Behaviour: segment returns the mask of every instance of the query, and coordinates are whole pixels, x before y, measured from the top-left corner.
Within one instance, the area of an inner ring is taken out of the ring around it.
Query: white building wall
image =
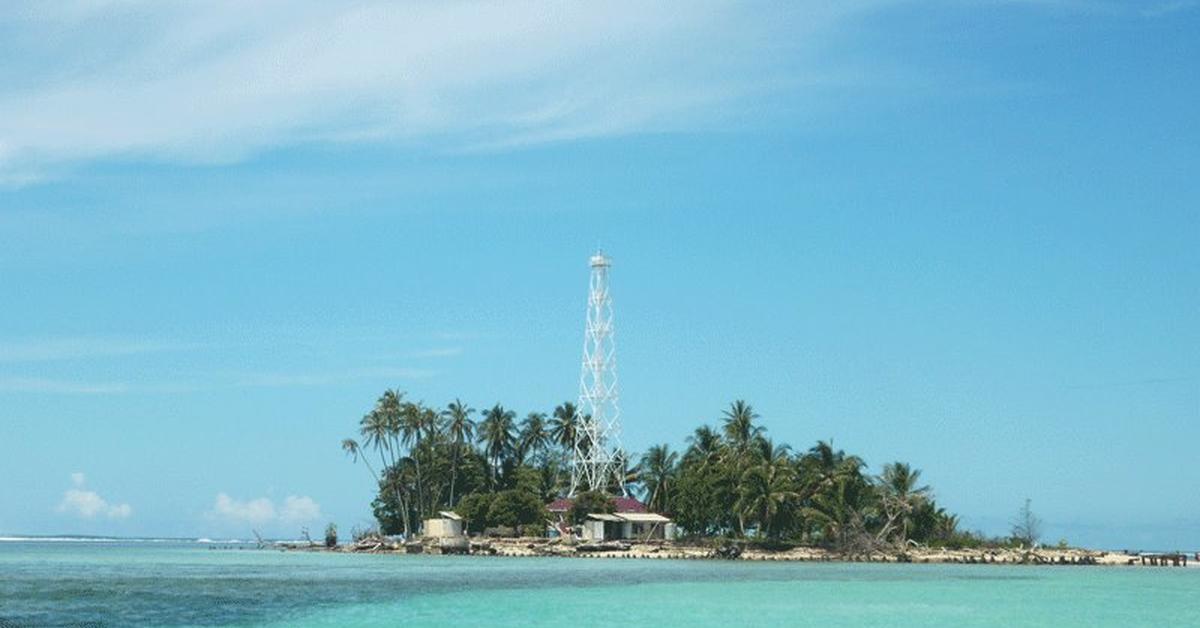
[[[424,526],[424,537],[440,538],[462,536],[463,532],[462,521],[444,518],[425,519]]]

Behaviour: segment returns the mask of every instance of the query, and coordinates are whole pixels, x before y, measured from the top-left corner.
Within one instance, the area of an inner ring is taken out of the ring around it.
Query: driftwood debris
[[[601,543],[587,543],[575,545],[576,552],[598,552],[621,551],[629,551],[631,546],[627,543],[615,542],[605,542]]]
[[[740,557],[742,553],[742,549],[734,544],[728,543],[715,548],[710,555],[712,558],[727,559],[736,559]]]

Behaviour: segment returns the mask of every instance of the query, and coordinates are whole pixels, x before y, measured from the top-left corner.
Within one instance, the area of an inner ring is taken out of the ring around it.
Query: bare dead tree
[[[1031,500],[1026,498],[1023,506],[1018,513],[1016,518],[1012,523],[1011,537],[1023,543],[1027,547],[1032,548],[1040,540],[1042,533],[1042,521],[1031,511]]]

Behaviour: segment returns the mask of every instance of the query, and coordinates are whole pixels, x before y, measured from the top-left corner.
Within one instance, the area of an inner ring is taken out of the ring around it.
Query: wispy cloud
[[[32,377],[0,377],[0,392],[36,393],[81,395],[94,394],[113,394],[127,392],[130,388],[124,383],[101,383],[68,381],[55,379]]]
[[[382,380],[397,379],[404,380],[429,378],[437,374],[434,370],[398,367],[396,368],[367,368],[315,373],[264,373],[245,376],[239,382],[241,386],[254,387],[320,386],[359,380]]]
[[[147,340],[112,338],[63,337],[19,340],[0,340],[0,364],[16,364],[122,358],[141,355],[195,349],[197,344]],[[79,394],[112,394],[130,392],[131,386],[124,382],[96,381],[27,375],[0,375],[0,392],[72,395]]]
[[[252,356],[276,355],[283,351],[302,352],[302,362],[323,361],[346,356],[346,340],[352,339],[361,344],[402,343],[394,337],[382,334],[356,336],[337,333],[337,343],[326,340],[314,340],[310,329],[308,337],[210,339],[203,342],[166,341],[149,339],[66,337],[33,339],[0,340],[0,365],[11,372],[0,372],[0,393],[75,395],[138,394],[173,394],[232,387],[263,387],[322,386],[362,380],[409,380],[433,377],[438,372],[427,367],[388,366],[405,360],[440,360],[463,355],[462,346],[433,346],[419,349],[399,350],[389,355],[370,355],[364,363],[382,365],[311,371],[265,370],[253,373],[198,369],[189,366],[191,356],[182,354],[200,349],[233,350]],[[88,369],[65,377],[55,370],[39,372],[43,363],[74,362]],[[133,361],[117,363],[118,359],[154,355],[159,367],[149,371]],[[7,365],[20,365],[20,373]],[[94,378],[88,372],[103,373]]]
[[[149,2],[6,3],[0,10],[0,86],[0,176],[25,182],[57,164],[115,156],[222,163],[281,145],[314,142],[436,141],[452,148],[501,147],[650,131],[691,129],[737,117],[741,106],[783,85],[843,85],[862,76],[862,71],[842,72],[828,53],[848,22],[892,0],[849,0],[748,7],[729,2],[488,3],[471,1],[426,3]]]
[[[130,517],[133,511],[131,506],[127,503],[113,504],[102,498],[97,492],[85,488],[86,476],[81,471],[70,474],[73,488],[66,490],[57,508],[57,512],[70,514],[87,519],[91,519],[102,516],[112,519],[124,519]]]
[[[11,341],[0,341],[0,362],[27,362],[84,359],[104,357],[114,357],[193,349],[198,345],[187,343],[175,343],[146,340],[107,338],[48,338],[44,339]]]
[[[990,0],[991,4],[1012,5],[1023,5],[1036,8],[1073,13],[1094,14],[1125,17],[1139,17],[1156,18],[1200,7],[1200,0],[1167,0],[1136,2],[1128,2],[1120,0]],[[969,0],[963,4],[979,4],[978,0]]]
[[[1150,386],[1188,382],[1194,381],[1195,378],[1187,377],[1157,377],[1142,379],[1073,385],[1067,386],[1067,389],[1077,390],[1090,389],[1105,389]]]
[[[370,359],[376,363],[390,363],[398,361],[415,360],[425,361],[460,357],[466,352],[462,346],[449,346],[447,347],[433,347],[375,354]]]
[[[447,347],[443,348],[435,348],[413,351],[408,354],[408,357],[417,359],[424,358],[435,358],[456,357],[462,355],[464,349],[460,347]]]
[[[47,2],[19,0],[0,4],[0,183],[24,185],[75,163],[112,158],[224,164],[279,147],[316,143],[395,143],[436,146],[443,151],[503,150],[526,145],[637,133],[703,129],[753,123],[778,93],[789,93],[787,108],[829,105],[849,87],[895,86],[896,63],[873,52],[862,21],[894,5],[918,4],[912,0],[802,1],[749,5],[729,1],[605,2],[577,3],[459,1],[399,4],[374,0],[346,3],[218,0],[199,3],[163,3],[150,0]],[[1198,0],[1164,0],[1139,5],[1108,0],[954,0],[971,8],[1017,5],[1057,12],[1158,17],[1196,8]]]
[[[1160,17],[1200,8],[1200,0],[1175,0],[1171,1],[1152,3],[1142,9],[1142,15],[1153,18]]]

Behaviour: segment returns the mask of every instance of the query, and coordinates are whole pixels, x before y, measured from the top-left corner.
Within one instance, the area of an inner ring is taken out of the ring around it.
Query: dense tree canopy
[[[823,440],[800,452],[771,439],[750,403],[738,399],[719,415],[719,426],[701,425],[686,439],[687,447],[678,453],[665,444],[651,446],[641,457],[617,452],[624,470],[622,487],[616,478],[609,492],[632,491],[654,511],[670,515],[685,533],[696,537],[719,536],[817,544],[851,550],[889,546],[902,549],[910,543],[959,545],[974,538],[958,531],[958,518],[937,505],[931,489],[920,482],[921,471],[903,462],[886,463],[877,477],[869,473],[865,462]],[[543,505],[567,492],[577,427],[586,420],[571,402],[563,402],[550,413],[531,412],[518,422],[516,413],[496,403],[474,420],[475,410],[457,399],[441,411],[405,399],[402,392],[388,389],[359,423],[359,438],[342,440],[342,450],[356,461],[362,461],[380,489],[372,505],[381,529],[387,533],[415,533],[421,520],[443,509],[455,507],[473,533],[495,526],[535,529],[549,520]],[[578,495],[573,521],[590,512],[611,512],[611,498],[602,493]]]

